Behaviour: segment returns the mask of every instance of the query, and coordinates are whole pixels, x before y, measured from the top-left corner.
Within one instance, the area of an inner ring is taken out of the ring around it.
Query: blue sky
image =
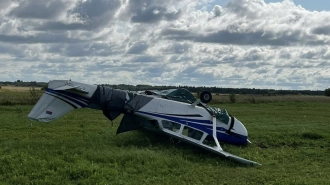
[[[304,8],[308,10],[315,11],[329,11],[330,9],[330,1],[326,0],[292,0],[296,5],[300,5]],[[266,3],[275,2],[281,2],[283,1],[277,0],[265,0]]]
[[[329,11],[330,9],[330,1],[326,0],[292,0],[296,5],[300,5],[304,8],[311,11]],[[211,4],[218,4],[222,6],[224,6],[231,0],[216,0]],[[272,3],[279,2],[283,2],[283,0],[264,0],[265,3]]]
[[[57,79],[68,79],[93,84],[130,84],[207,86],[247,88],[298,89],[323,90],[330,87],[330,1],[320,0],[269,1],[259,0],[203,0],[199,1],[193,0],[92,0],[0,0],[0,81],[47,81]]]

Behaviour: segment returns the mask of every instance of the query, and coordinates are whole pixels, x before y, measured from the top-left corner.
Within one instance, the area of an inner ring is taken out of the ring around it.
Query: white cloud
[[[71,79],[87,83],[130,84],[215,86],[224,87],[271,88],[280,89],[323,89],[328,88],[330,60],[330,11],[310,11],[287,0],[276,3],[266,3],[262,0],[232,0],[225,6],[216,5],[216,1],[171,0],[167,1],[157,0],[113,0],[109,1],[97,0],[55,0],[48,1],[36,0],[2,0],[0,4],[0,80],[47,81],[53,79]],[[214,8],[207,8],[212,3]]]
[[[50,19],[54,18],[61,13],[62,9],[63,9],[65,8],[65,4],[61,1],[55,0],[48,1],[40,0],[25,0],[27,1],[22,1],[17,4],[17,6],[10,11],[9,15],[12,16],[25,19]]]

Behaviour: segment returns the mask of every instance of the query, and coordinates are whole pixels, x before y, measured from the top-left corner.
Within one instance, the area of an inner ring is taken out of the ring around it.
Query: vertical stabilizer
[[[70,111],[74,109],[75,108],[66,102],[54,96],[44,93],[37,103],[31,111],[28,116],[28,118],[33,119],[44,122],[48,122],[56,119],[62,116]]]

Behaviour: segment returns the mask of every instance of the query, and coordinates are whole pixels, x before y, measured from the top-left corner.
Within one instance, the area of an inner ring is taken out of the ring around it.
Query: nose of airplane
[[[227,133],[232,136],[232,141],[236,144],[247,144],[249,142],[248,139],[248,134],[247,130],[243,124],[237,119],[235,117],[231,117],[233,120],[231,124],[232,124],[230,129],[229,129]]]

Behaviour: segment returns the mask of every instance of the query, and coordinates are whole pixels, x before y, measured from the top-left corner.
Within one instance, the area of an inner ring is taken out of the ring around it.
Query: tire
[[[212,99],[212,94],[211,93],[207,91],[203,91],[200,95],[200,99],[202,103],[209,103]]]

